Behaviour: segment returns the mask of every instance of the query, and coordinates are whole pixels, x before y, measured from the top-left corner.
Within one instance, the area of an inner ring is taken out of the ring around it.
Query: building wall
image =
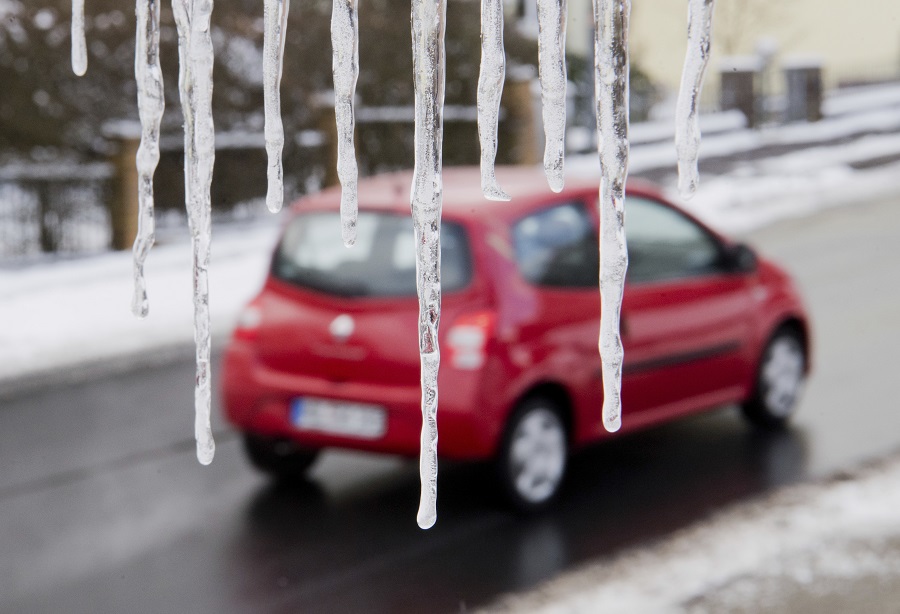
[[[777,49],[774,66],[791,57],[814,57],[822,60],[826,85],[850,81],[900,77],[900,0],[717,0],[713,28],[713,52],[708,75],[707,94],[716,89],[718,66],[726,55],[753,55],[762,39],[768,39]],[[633,0],[631,30],[632,59],[656,81],[673,90],[678,87],[686,45],[687,0]]]

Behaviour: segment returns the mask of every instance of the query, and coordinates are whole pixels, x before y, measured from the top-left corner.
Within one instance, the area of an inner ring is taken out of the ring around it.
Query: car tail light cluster
[[[238,317],[234,335],[235,339],[241,339],[251,341],[256,339],[262,320],[262,309],[255,303],[251,303],[244,308]]]
[[[486,351],[488,342],[493,332],[495,316],[492,312],[478,312],[464,315],[456,319],[447,334],[446,340],[450,364],[455,368],[463,370],[477,370],[483,366],[486,358]]]

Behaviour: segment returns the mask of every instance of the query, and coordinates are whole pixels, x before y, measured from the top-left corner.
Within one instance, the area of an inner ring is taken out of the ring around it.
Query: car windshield
[[[339,213],[335,212],[315,212],[298,215],[291,221],[275,254],[272,271],[274,277],[304,288],[341,296],[358,297],[414,296],[416,292],[416,259],[412,220],[408,217],[390,213],[359,212],[356,244],[348,249],[341,242]],[[444,221],[442,228],[441,274],[443,290],[449,293],[467,286],[471,276],[470,254],[465,232],[460,225]]]

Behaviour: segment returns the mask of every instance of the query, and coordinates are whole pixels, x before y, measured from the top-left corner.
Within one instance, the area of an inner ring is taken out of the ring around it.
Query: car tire
[[[805,383],[807,359],[805,346],[798,332],[790,328],[782,328],[775,332],[767,344],[758,366],[753,396],[742,407],[743,413],[747,420],[757,426],[768,429],[784,428],[795,412]]]
[[[267,437],[249,434],[244,434],[244,446],[247,456],[255,468],[280,480],[301,480],[305,478],[307,472],[318,457],[319,451],[314,449],[305,448],[287,439]]]
[[[496,464],[499,480],[507,500],[517,511],[536,512],[548,507],[558,495],[564,477],[568,456],[568,434],[559,404],[547,398],[533,397],[523,402],[513,413],[508,423],[500,448]]]

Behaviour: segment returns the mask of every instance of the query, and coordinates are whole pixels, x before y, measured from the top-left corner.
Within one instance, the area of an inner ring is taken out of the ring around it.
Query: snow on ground
[[[591,565],[551,581],[529,593],[508,597],[483,610],[484,614],[505,612],[553,614],[613,614],[794,611],[873,611],[866,602],[866,591],[858,588],[900,580],[900,554],[888,545],[900,539],[900,456],[852,475],[845,475],[824,484],[794,486],[751,504],[740,505],[649,546],[628,551],[608,561]],[[849,586],[857,588],[848,592],[857,600],[854,610],[832,609],[833,591]],[[792,609],[791,596],[801,586],[805,603],[819,599],[818,609]],[[896,612],[896,600],[873,610]]]
[[[150,315],[144,320],[133,317],[130,308],[132,293],[132,256],[130,251],[29,266],[11,270],[0,269],[0,355],[0,381],[118,357],[133,356],[141,352],[191,343],[193,336],[191,249],[185,235],[184,240],[157,246],[152,250],[145,267],[150,299]],[[237,230],[227,229],[214,233],[210,271],[210,304],[213,335],[218,338],[230,331],[241,308],[261,286],[278,228],[274,218],[270,224]]]

